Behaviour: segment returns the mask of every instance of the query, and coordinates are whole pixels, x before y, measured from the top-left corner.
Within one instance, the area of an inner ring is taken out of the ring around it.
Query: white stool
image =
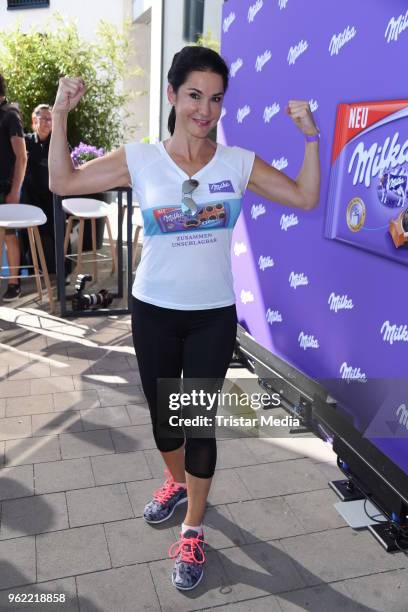
[[[0,207],[0,255],[2,252],[6,229],[27,229],[29,240],[33,266],[18,266],[19,269],[30,267],[34,268],[36,284],[40,300],[42,300],[42,294],[41,277],[43,277],[48,295],[51,314],[55,312],[55,304],[53,298],[52,290],[38,226],[45,224],[47,222],[47,218],[43,211],[38,207],[30,205],[17,203],[19,204],[2,204]],[[41,263],[42,271],[39,270],[38,257]],[[9,278],[25,278],[20,275]],[[0,275],[0,279],[7,277]],[[0,273],[2,268],[0,265]]]
[[[115,273],[115,248],[109,218],[109,206],[104,202],[96,199],[88,198],[69,198],[62,200],[63,209],[68,215],[68,220],[64,243],[64,255],[66,258],[73,222],[75,219],[79,220],[79,225],[78,246],[76,274],[80,274],[82,267],[82,256],[83,242],[85,219],[91,220],[92,235],[93,269],[93,280],[97,280],[96,237],[96,218],[104,218],[107,228],[112,256],[112,273]]]

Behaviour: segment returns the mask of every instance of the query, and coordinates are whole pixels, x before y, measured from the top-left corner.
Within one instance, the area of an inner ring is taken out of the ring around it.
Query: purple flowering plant
[[[80,142],[78,146],[73,149],[71,153],[71,157],[73,161],[75,168],[93,159],[101,157],[105,155],[105,148],[98,148],[92,145]]]

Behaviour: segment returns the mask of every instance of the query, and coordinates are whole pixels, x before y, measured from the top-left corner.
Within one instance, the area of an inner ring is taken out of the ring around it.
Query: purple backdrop
[[[331,157],[337,104],[407,98],[406,61],[408,54],[408,0],[345,0],[338,2],[319,0],[228,0],[223,6],[222,53],[230,66],[230,88],[226,96],[219,138],[220,142],[239,145],[254,151],[266,161],[295,178],[300,170],[304,152],[303,137],[284,111],[288,99],[309,100],[321,131],[322,188],[319,208],[307,213],[272,203],[248,191],[233,239],[233,264],[239,321],[258,342],[315,379],[338,378],[361,379],[406,377],[408,366],[407,267],[396,262],[325,237]],[[398,439],[404,428],[398,421],[395,433],[386,438],[373,438],[378,446],[408,472],[408,440]],[[363,430],[367,427],[367,416],[355,410],[355,425]],[[401,144],[408,140],[408,122],[407,118],[399,126]],[[376,408],[374,401],[372,407],[374,419]]]

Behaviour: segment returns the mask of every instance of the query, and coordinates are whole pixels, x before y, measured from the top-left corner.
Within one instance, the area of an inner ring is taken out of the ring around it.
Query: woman
[[[160,523],[170,518],[176,506],[187,502],[187,512],[182,527],[179,542],[168,551],[176,560],[172,575],[172,583],[181,590],[193,589],[202,580],[204,560],[202,520],[216,462],[216,441],[212,433],[184,438],[182,429],[168,427],[168,406],[158,401],[157,379],[189,379],[220,380],[224,378],[233,352],[237,322],[230,261],[231,233],[240,211],[241,199],[247,187],[263,197],[291,206],[309,210],[318,204],[320,176],[318,148],[318,132],[307,102],[290,101],[286,111],[305,135],[307,141],[303,166],[296,181],[270,166],[250,151],[215,144],[207,137],[220,118],[223,100],[228,84],[228,67],[220,56],[209,48],[185,47],[175,55],[168,76],[168,98],[172,106],[168,124],[170,138],[157,144],[128,143],[109,155],[74,170],[70,161],[66,137],[67,113],[76,106],[85,93],[85,85],[80,78],[61,78],[53,112],[54,125],[50,153],[51,189],[62,195],[100,191],[119,185],[132,185],[140,204],[144,220],[144,248],[133,289],[133,336],[142,384],[150,409],[155,440],[167,467],[165,481],[145,508],[144,517],[148,523]]]

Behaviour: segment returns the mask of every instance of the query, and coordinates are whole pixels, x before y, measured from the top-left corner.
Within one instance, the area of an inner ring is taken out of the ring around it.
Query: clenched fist
[[[316,125],[308,102],[306,101],[302,101],[290,100],[285,110],[300,130],[306,135],[316,135],[319,131]]]
[[[63,112],[67,113],[76,107],[79,102],[86,92],[86,87],[82,78],[78,77],[74,78],[66,77],[59,78],[59,85],[53,109],[53,113]]]

